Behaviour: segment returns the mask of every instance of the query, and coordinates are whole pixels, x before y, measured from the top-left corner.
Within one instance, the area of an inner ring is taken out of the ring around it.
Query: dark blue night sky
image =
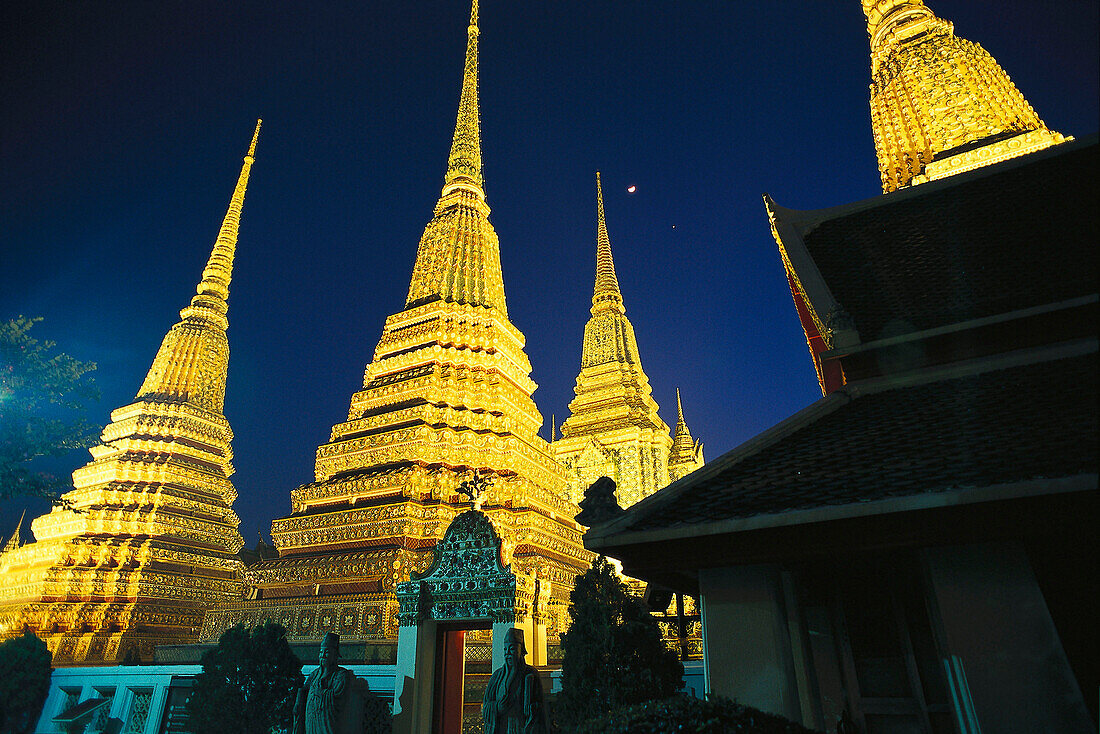
[[[78,2],[7,3],[0,15],[0,317],[44,315],[36,331],[78,358],[96,361],[103,400],[92,416],[98,423],[133,398],[164,334],[192,295],[227,205],[256,117],[265,119],[245,206],[230,301],[230,371],[225,411],[235,431],[237,509],[247,544],[289,509],[289,491],[312,477],[314,451],[345,414],[388,315],[403,307],[417,244],[440,190],[456,112],[469,5],[465,0],[403,0],[391,3],[179,2]],[[603,171],[608,224],[622,292],[663,418],[675,423],[675,387],[681,387],[688,425],[713,459],[821,396],[760,197],[766,191],[782,206],[811,210],[880,194],[868,112],[869,61],[864,19],[857,0],[822,2],[481,0],[481,109],[486,188],[500,242],[510,318],[526,334],[543,418],[563,420],[572,392],[594,277],[595,224],[594,171]],[[1080,138],[1098,128],[1098,4],[1093,0],[929,0],[930,8],[996,57],[1050,128]],[[18,499],[0,503],[0,537],[9,535],[22,508],[40,515],[46,503]],[[82,451],[60,466],[66,473],[88,460]]]

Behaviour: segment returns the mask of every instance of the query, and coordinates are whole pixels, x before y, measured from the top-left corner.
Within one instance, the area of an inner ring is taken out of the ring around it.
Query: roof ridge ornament
[[[459,494],[466,496],[473,505],[474,509],[480,511],[482,505],[484,501],[483,495],[490,487],[493,483],[493,478],[491,474],[485,473],[478,469],[471,470],[472,478],[461,482],[457,490]]]

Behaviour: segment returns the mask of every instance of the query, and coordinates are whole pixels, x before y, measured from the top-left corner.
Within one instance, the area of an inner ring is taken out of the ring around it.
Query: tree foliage
[[[683,667],[676,654],[664,646],[658,625],[641,600],[631,595],[606,559],[600,556],[589,571],[579,577],[570,598],[571,627],[563,637],[562,689],[556,709],[557,717],[563,725],[573,726],[621,707],[674,695],[682,687]]]
[[[726,698],[715,696],[705,701],[683,694],[670,698],[652,701],[615,710],[604,716],[586,722],[577,729],[576,734],[662,734],[669,732],[688,734],[725,734],[732,731],[741,734],[812,734],[811,730],[782,717],[738,704]]]
[[[26,632],[20,637],[11,638],[0,644],[0,734],[21,734],[33,732],[49,690],[52,656],[45,643],[32,633]]]
[[[98,428],[83,418],[88,402],[99,400],[99,392],[89,374],[97,367],[94,363],[80,361],[64,353],[54,351],[56,345],[50,341],[38,341],[29,334],[30,328],[42,319],[21,317],[0,323],[0,500],[17,495],[45,497],[56,501],[59,496],[72,488],[69,479],[34,470],[29,464],[36,458],[62,456],[73,450],[94,445],[98,439]]]
[[[296,692],[302,685],[301,663],[291,650],[286,638],[286,629],[270,620],[250,631],[242,625],[235,626],[221,635],[217,647],[205,652],[202,658],[203,671],[195,678],[191,695],[188,701],[189,730],[209,734],[263,734],[289,730]]]

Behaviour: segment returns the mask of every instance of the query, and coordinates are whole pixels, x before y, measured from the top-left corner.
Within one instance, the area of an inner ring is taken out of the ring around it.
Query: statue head
[[[329,631],[324,637],[321,646],[319,654],[319,663],[321,667],[328,668],[336,665],[339,658],[339,635]]]
[[[523,631],[516,628],[509,628],[506,633],[504,643],[504,664],[510,666],[514,665],[518,662],[524,661],[526,656],[526,650]]]

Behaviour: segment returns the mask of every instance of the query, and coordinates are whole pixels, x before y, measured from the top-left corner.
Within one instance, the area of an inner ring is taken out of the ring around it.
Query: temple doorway
[[[434,549],[432,562],[426,572],[397,585],[399,630],[394,702],[394,734],[460,734],[479,730],[481,696],[490,672],[503,665],[505,630],[523,626],[531,612],[517,596],[517,576],[502,562],[500,537],[488,516],[478,510],[470,510],[455,517]],[[474,653],[477,658],[467,669],[467,652]]]

